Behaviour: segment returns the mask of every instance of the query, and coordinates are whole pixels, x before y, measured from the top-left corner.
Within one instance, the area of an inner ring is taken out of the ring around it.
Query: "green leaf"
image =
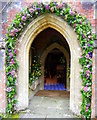
[[[8,82],[7,80],[7,86],[11,85],[10,84],[9,80]]]
[[[9,102],[8,106],[11,110],[12,107],[12,104],[10,103]]]

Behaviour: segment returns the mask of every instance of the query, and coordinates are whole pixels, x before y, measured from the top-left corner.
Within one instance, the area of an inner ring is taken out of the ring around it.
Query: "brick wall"
[[[93,31],[95,31],[95,26],[97,23],[97,19],[95,19],[94,10],[94,4],[91,2],[86,3],[88,2],[83,2],[83,3],[79,1],[81,0],[76,0],[73,2],[66,0],[64,1],[67,2],[71,5],[72,8],[76,8],[76,9],[78,12],[79,13],[86,16],[91,23],[93,27]],[[10,6],[9,6],[8,10],[9,8],[10,10],[9,9],[7,14],[6,12],[7,20],[7,22],[3,23],[2,26],[2,34],[5,34],[7,31],[8,27],[14,18],[17,12],[21,11],[20,10],[19,8],[16,8],[10,9]],[[21,0],[21,8],[26,8],[27,5],[28,7],[29,3],[30,5],[32,0],[25,0]],[[33,0],[34,1],[40,1],[38,0]],[[59,1],[61,0],[57,0],[55,1]]]

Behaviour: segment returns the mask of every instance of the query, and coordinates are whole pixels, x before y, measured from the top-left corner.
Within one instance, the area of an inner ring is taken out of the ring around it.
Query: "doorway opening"
[[[39,56],[39,58],[41,65],[41,70],[42,74],[37,80],[40,85],[40,90],[68,90],[69,92],[70,88],[70,78],[68,76],[68,71],[70,67],[70,49],[68,44],[65,38],[57,31],[51,28],[48,28],[43,31],[39,33],[33,42],[32,46],[31,44],[29,59],[30,66],[30,70],[32,68],[33,70],[33,61],[34,56]],[[35,64],[34,65],[35,67]],[[39,71],[39,68],[38,69]]]
[[[45,60],[44,75],[44,80],[45,78],[44,83],[44,90],[66,90],[66,78],[67,80],[66,74],[67,70],[66,69],[67,64],[66,66],[66,59],[64,55],[58,48],[54,48],[53,50],[49,52]]]
[[[35,49],[35,53],[40,56],[40,60],[42,64],[41,68],[42,72],[42,76],[39,79],[40,83],[38,91],[39,90],[44,90],[44,69],[45,59],[50,51],[55,48],[59,48],[60,51],[64,51],[64,55],[66,58],[67,63],[67,67],[71,66],[71,73],[70,84],[68,80],[67,81],[67,88],[70,87],[70,109],[75,113],[79,113],[80,109],[78,101],[79,102],[81,103],[81,97],[80,90],[81,86],[80,71],[81,68],[79,64],[79,56],[81,53],[80,46],[77,40],[77,36],[76,34],[68,24],[58,17],[57,17],[52,14],[46,14],[42,16],[40,16],[37,20],[36,18],[36,22],[32,22],[32,24],[28,27],[26,32],[23,35],[21,39],[22,41],[22,43],[20,47],[20,53],[18,56],[19,63],[18,80],[18,103],[19,109],[28,107],[28,103],[30,106],[30,100],[28,96],[29,94],[28,90],[29,78],[29,62],[31,66],[31,63],[29,59],[31,58],[31,54],[29,53],[30,49],[30,48]],[[19,58],[22,58],[20,61]],[[38,23],[40,22],[41,24]]]

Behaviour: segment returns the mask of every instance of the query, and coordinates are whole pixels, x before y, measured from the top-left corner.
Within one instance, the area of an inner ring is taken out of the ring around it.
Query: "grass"
[[[14,114],[10,116],[9,115],[9,119],[8,116],[5,114],[0,114],[0,116],[3,120],[3,118],[7,118],[7,120],[10,120],[10,118],[14,118],[14,120],[17,120],[19,117],[19,113],[15,113],[17,114]]]
[[[15,120],[16,117],[16,119],[19,118],[19,113],[18,113],[16,114],[11,115],[10,119],[11,118],[15,118],[13,119]]]

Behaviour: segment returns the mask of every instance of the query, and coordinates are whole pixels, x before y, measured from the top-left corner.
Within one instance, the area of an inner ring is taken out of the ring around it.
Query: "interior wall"
[[[44,77],[46,84],[53,84],[51,83],[56,84],[64,84],[65,87],[66,85],[67,77],[66,73],[67,75],[66,67],[67,67],[66,63],[66,59],[64,55],[59,49],[55,48],[50,52],[49,52],[45,60],[44,72],[45,76]],[[64,59],[64,64],[63,62]]]
[[[32,44],[32,47],[35,48],[36,54],[40,56],[42,56],[43,53],[51,44],[56,43],[60,44],[62,46],[66,49],[69,54],[70,54],[70,52],[68,44],[64,37],[57,31],[52,28],[48,28],[38,34]]]

